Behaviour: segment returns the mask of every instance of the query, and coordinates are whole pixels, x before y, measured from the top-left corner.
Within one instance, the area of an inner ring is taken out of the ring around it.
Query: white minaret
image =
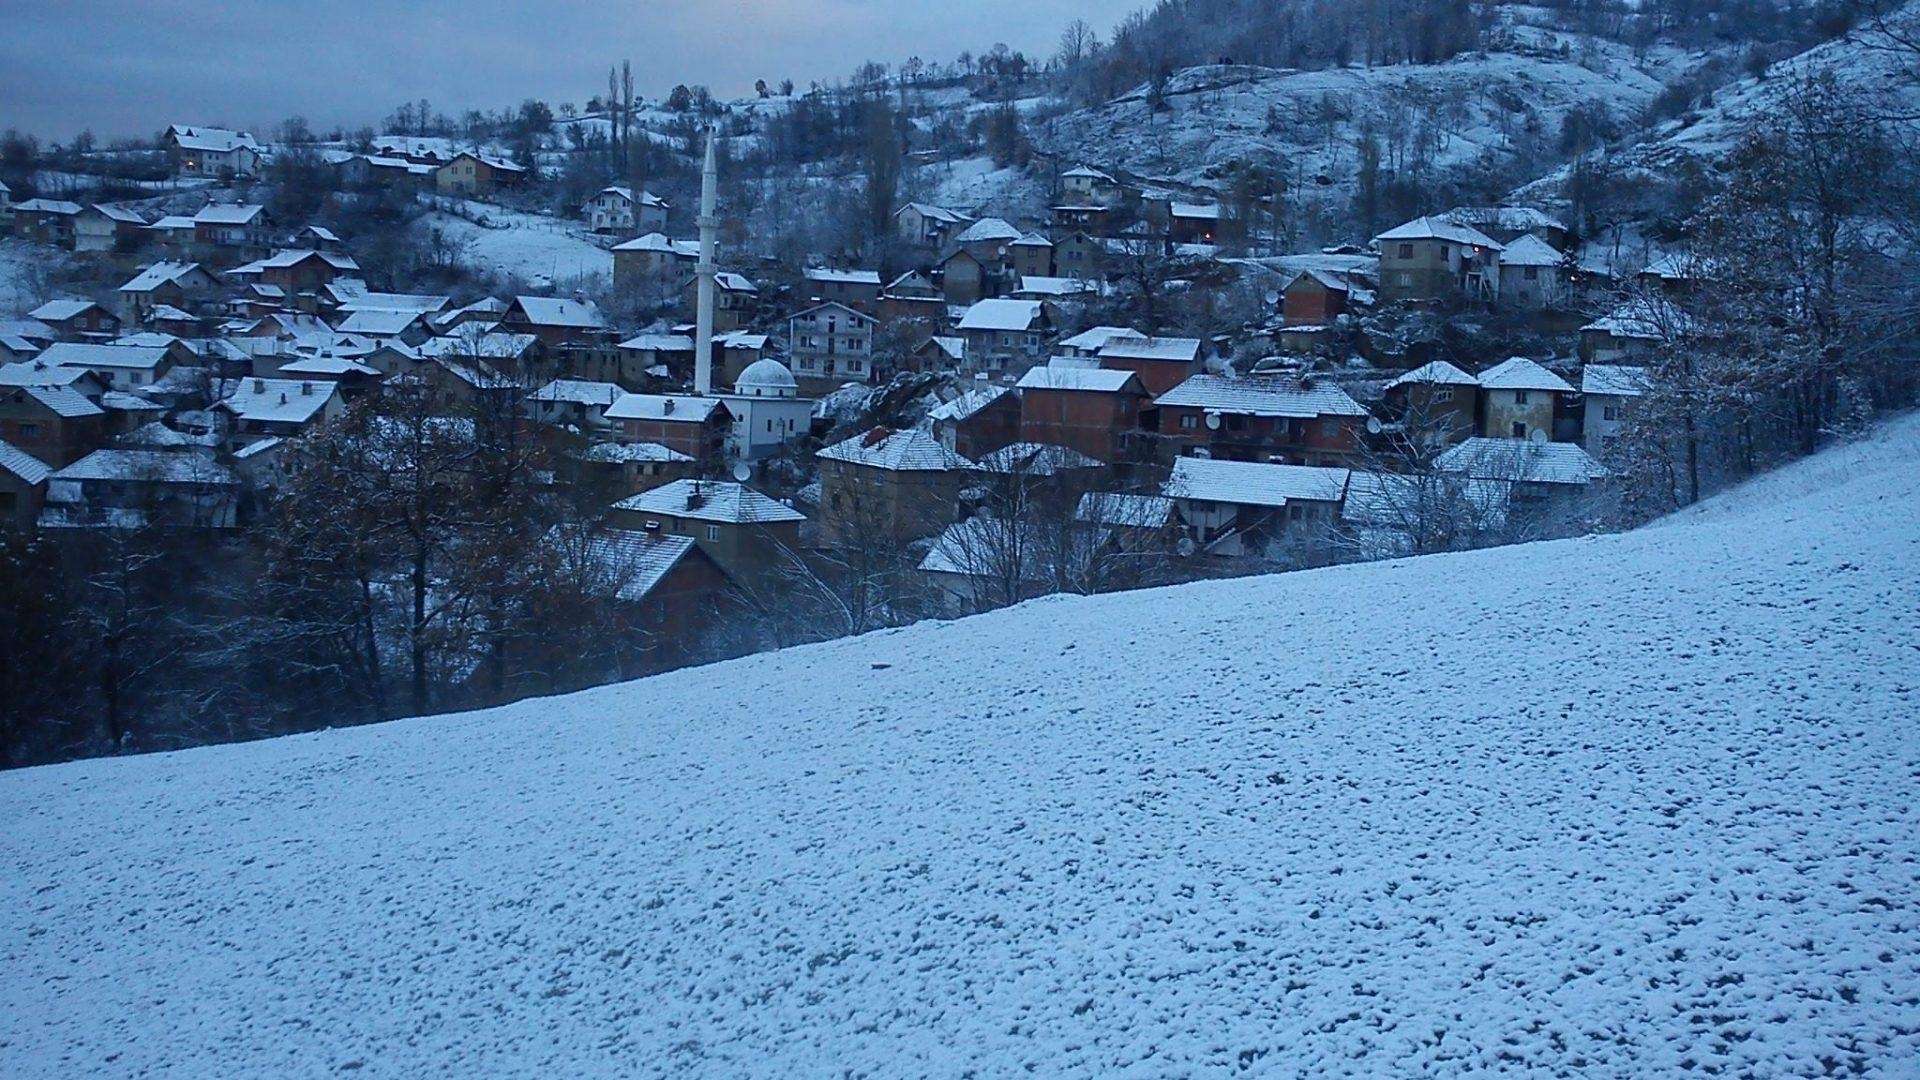
[[[720,223],[716,214],[717,190],[716,129],[710,126],[705,151],[700,209],[697,221],[700,244],[697,267],[698,287],[696,326],[695,391],[698,396],[709,396],[712,391],[711,363],[714,316],[717,235]]]

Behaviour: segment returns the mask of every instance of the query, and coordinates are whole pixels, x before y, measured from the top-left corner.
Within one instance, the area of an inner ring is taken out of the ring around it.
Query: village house
[[[1125,553],[1169,553],[1175,550],[1179,520],[1174,501],[1164,495],[1091,491],[1083,493],[1074,511],[1074,520],[1081,525],[1100,530],[1112,550]]]
[[[1061,174],[1059,185],[1059,193],[1062,202],[1109,207],[1119,205],[1123,196],[1121,185],[1109,174],[1082,164]]]
[[[645,189],[636,195],[631,186],[615,185],[604,188],[584,204],[581,211],[584,222],[590,230],[599,233],[657,232],[667,227],[668,203]]]
[[[596,444],[585,449],[574,460],[574,481],[583,486],[588,497],[607,502],[625,498],[693,475],[697,466],[694,458],[656,443],[624,443],[610,442]]]
[[[1150,398],[1138,375],[1130,371],[1049,366],[1030,369],[1016,385],[1020,402],[1020,441],[1064,446],[1103,463],[1118,463],[1132,454],[1130,441],[1139,429],[1140,411]]]
[[[806,519],[803,514],[740,483],[692,479],[681,479],[620,501],[612,507],[614,523],[641,531],[690,538],[734,580],[753,581],[793,560],[800,550],[800,526]]]
[[[196,228],[193,217],[185,215],[165,215],[144,228],[150,243],[168,253],[179,256],[189,255],[193,247]]]
[[[619,441],[658,443],[695,459],[703,465],[716,465],[722,460],[735,418],[724,402],[716,398],[676,395],[627,393],[607,408],[605,414]]]
[[[361,269],[354,259],[340,252],[309,250],[282,250],[269,257],[246,264],[228,271],[226,276],[233,280],[257,283],[277,287],[288,293],[317,290],[344,276],[357,275]]]
[[[231,392],[217,406],[234,417],[233,432],[238,442],[249,443],[272,437],[294,437],[335,419],[345,410],[338,385],[330,381],[256,378],[239,379]]]
[[[419,346],[434,336],[428,324],[426,313],[402,310],[363,309],[350,312],[335,328],[342,334],[356,336],[381,345],[399,342],[412,346]]]
[[[553,379],[529,395],[527,406],[531,418],[542,423],[588,432],[606,428],[611,422],[605,416],[606,409],[627,393],[615,383],[570,379]]]
[[[911,351],[910,358],[912,369],[921,372],[958,372],[965,360],[965,341],[962,337],[947,335],[932,335]]]
[[[733,383],[734,391],[717,395],[735,419],[727,447],[728,456],[738,460],[755,461],[778,453],[786,444],[807,436],[811,430],[813,401],[802,397],[794,375],[776,359],[764,358],[747,367]]]
[[[1282,316],[1284,325],[1289,327],[1330,325],[1342,315],[1371,300],[1371,290],[1357,285],[1351,275],[1332,271],[1309,269],[1295,275],[1282,289]]]
[[[1620,433],[1627,425],[1629,412],[1635,401],[1646,393],[1648,378],[1647,370],[1641,367],[1589,364],[1581,371],[1582,419],[1582,444],[1590,455],[1603,461],[1608,458]]]
[[[432,186],[436,166],[431,164],[413,163],[403,157],[377,154],[349,156],[335,166],[342,187],[351,190],[395,187],[411,189]]]
[[[1178,459],[1162,493],[1172,500],[1190,539],[1206,554],[1230,557],[1279,553],[1289,543],[1308,550],[1325,543],[1325,533],[1338,518],[1349,475],[1348,469],[1185,457]]]
[[[964,458],[974,460],[1021,440],[1022,396],[1003,384],[984,383],[933,408],[926,416],[933,436],[942,446]]]
[[[1043,302],[1011,299],[985,299],[971,306],[955,328],[966,343],[966,370],[996,376],[1021,374],[1044,358],[1047,345],[1052,336],[1052,322]]]
[[[228,529],[236,526],[242,484],[237,476],[206,451],[190,449],[110,449],[98,450],[51,474],[39,522],[41,528],[125,528],[151,525],[176,528]]]
[[[860,312],[871,313],[878,302],[881,286],[879,274],[875,271],[810,268],[803,271],[803,285],[806,299],[815,303],[836,303]]]
[[[719,334],[748,329],[759,301],[759,288],[742,274],[718,270],[714,278],[714,333]],[[687,311],[696,311],[698,306],[698,275],[683,283],[682,300]]]
[[[1563,254],[1531,233],[1527,233],[1508,243],[1498,254],[1499,272],[1499,300],[1504,305],[1521,309],[1558,309],[1567,299],[1567,285],[1563,280]]]
[[[434,186],[442,194],[471,196],[486,196],[498,189],[518,186],[528,176],[528,170],[520,164],[496,157],[464,150],[434,171]]]
[[[1053,241],[1053,274],[1091,281],[1099,281],[1104,271],[1106,248],[1098,241],[1083,231],[1074,231]]]
[[[557,550],[563,571],[578,580],[592,582],[621,607],[623,624],[647,644],[645,656],[636,663],[622,656],[620,674],[630,679],[695,659],[702,636],[715,627],[731,583],[724,570],[692,537],[673,535],[659,529],[598,528],[589,530],[556,529],[548,538]],[[521,646],[565,651],[569,644],[557,641]]]
[[[1575,393],[1574,388],[1562,378],[1532,360],[1514,357],[1481,373],[1477,379],[1480,389],[1480,415],[1479,434],[1486,437],[1542,441],[1554,439],[1561,396]]]
[[[533,335],[543,346],[553,347],[574,340],[598,338],[608,333],[607,321],[596,304],[589,300],[546,297],[516,296],[508,306],[501,320],[501,326],[511,332]]]
[[[83,300],[65,299],[46,302],[28,313],[28,318],[49,327],[61,340],[74,341],[97,339],[117,333],[122,324],[121,319],[97,303]]]
[[[1592,458],[1580,445],[1569,442],[1540,442],[1475,437],[1450,448],[1434,460],[1437,470],[1462,476],[1474,481],[1509,484],[1508,525],[1524,537],[1550,537],[1583,531],[1582,513],[1591,496],[1590,485],[1609,476],[1609,471]]]
[[[157,306],[166,306],[178,309],[191,309],[210,296],[219,286],[212,274],[196,263],[187,262],[161,261],[147,267],[117,290],[122,310],[121,315],[125,323],[137,325],[145,320],[147,313]]]
[[[829,391],[849,381],[865,383],[873,378],[873,342],[877,323],[875,319],[840,303],[822,303],[791,316],[788,321],[788,350],[793,366],[793,375],[811,390]]]
[[[23,239],[52,245],[70,250],[74,246],[76,222],[83,208],[80,204],[68,201],[34,198],[14,205],[13,228],[15,235]]]
[[[1028,232],[1012,242],[1008,247],[1007,265],[1012,276],[1017,280],[1029,277],[1051,277],[1054,272],[1054,245],[1048,238],[1038,232]]]
[[[674,372],[691,372],[695,346],[692,336],[675,333],[642,333],[619,342],[616,349],[617,369],[594,372],[575,372],[582,377],[614,382],[629,390],[644,390],[656,382],[671,378]]]
[[[1479,380],[1445,360],[1436,360],[1404,373],[1388,383],[1383,394],[1384,412],[1400,433],[1413,445],[1431,451],[1472,436],[1475,430],[1479,395]]]
[[[1459,207],[1438,215],[1439,219],[1454,224],[1470,227],[1502,244],[1510,244],[1529,234],[1558,252],[1565,252],[1573,246],[1575,238],[1571,229],[1561,220],[1533,207]]]
[[[46,366],[83,369],[96,375],[112,390],[132,391],[155,383],[178,363],[194,363],[196,357],[184,344],[169,338],[169,344],[103,344],[64,342],[56,343],[35,359]]]
[[[619,287],[628,288],[650,281],[678,281],[682,274],[690,272],[699,258],[699,242],[694,240],[673,240],[659,232],[652,232],[614,246],[612,250],[614,283]]]
[[[1099,353],[1108,343],[1121,339],[1147,341],[1147,335],[1127,327],[1111,326],[1095,326],[1058,342],[1055,348],[1055,355],[1092,359],[1097,359]]]
[[[47,464],[57,468],[72,463],[101,445],[105,438],[106,410],[70,384],[35,386],[0,386],[0,438]]]
[[[1212,245],[1218,240],[1221,217],[1221,207],[1217,204],[1202,204],[1173,201],[1169,207],[1169,236],[1174,244]]]
[[[935,534],[951,521],[960,489],[966,484],[972,463],[939,443],[926,430],[877,428],[818,451],[821,491],[820,516],[821,541],[827,547],[838,547],[880,537],[896,543]]]
[[[1693,319],[1669,299],[1656,294],[1635,298],[1618,306],[1606,316],[1582,326],[1579,331],[1578,356],[1587,363],[1613,364],[1650,358],[1665,344],[1676,342],[1694,330]]]
[[[934,248],[943,247],[949,240],[972,224],[973,219],[961,213],[924,203],[908,203],[894,214],[897,233],[905,243],[921,247]]]
[[[131,251],[139,245],[145,237],[146,220],[138,212],[107,204],[94,204],[84,208],[73,220],[74,237],[73,246],[75,251],[99,253]]]
[[[1503,246],[1474,228],[1431,217],[1421,217],[1374,237],[1380,253],[1379,297],[1386,302],[1494,301],[1499,295],[1498,256]]]
[[[20,529],[33,524],[39,514],[48,480],[53,470],[46,463],[0,438],[0,529]]]
[[[259,174],[263,163],[263,149],[250,133],[216,128],[174,124],[169,126],[163,142],[176,177],[246,178]]]
[[[243,260],[265,257],[272,245],[273,220],[265,208],[257,205],[212,204],[193,215],[194,228],[193,243],[197,248],[221,251]]]
[[[1345,466],[1362,448],[1370,413],[1337,385],[1313,378],[1284,375],[1221,376],[1195,375],[1155,400],[1151,427],[1183,449],[1202,448],[1215,459],[1263,462],[1279,461],[1306,466]]]
[[[1003,219],[988,216],[977,221],[955,236],[954,243],[984,264],[997,269],[1006,266],[1009,246],[1024,235],[1022,231]]]
[[[958,306],[975,304],[987,296],[991,286],[997,281],[997,276],[990,272],[986,264],[964,249],[959,249],[948,255],[939,265],[942,298],[949,305]]]
[[[1138,375],[1147,392],[1156,396],[1168,392],[1202,370],[1201,350],[1202,342],[1196,338],[1151,337],[1113,335],[1098,349],[1096,356],[1100,367],[1111,370],[1130,371]]]

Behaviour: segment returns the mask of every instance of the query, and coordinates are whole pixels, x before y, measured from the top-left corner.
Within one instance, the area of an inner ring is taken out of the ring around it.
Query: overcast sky
[[[640,93],[657,98],[677,83],[706,84],[723,97],[747,92],[756,78],[830,81],[845,77],[861,60],[952,59],[962,50],[985,51],[998,41],[1041,57],[1053,53],[1060,29],[1073,18],[1085,18],[1104,35],[1139,0],[444,0],[64,0],[58,3],[24,4],[7,13],[0,35],[0,127],[16,127],[62,141],[89,127],[101,138],[155,133],[171,122],[262,128],[298,112],[319,128],[376,124],[400,102],[424,97],[449,115],[474,107],[492,110],[531,97],[580,103],[604,86],[609,63],[632,58]]]

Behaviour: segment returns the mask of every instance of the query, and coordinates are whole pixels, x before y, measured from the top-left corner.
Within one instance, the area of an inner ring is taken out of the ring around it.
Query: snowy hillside
[[[1117,1075],[1446,1076],[1911,1075],[1920,1055],[1920,842],[1914,598],[1920,595],[1920,422],[1911,417],[1819,484],[1794,483],[1819,457],[1717,514],[1633,534],[1085,599],[1052,599],[957,623],[922,625],[483,713],[0,775],[0,1073],[10,1076],[519,1075]]]

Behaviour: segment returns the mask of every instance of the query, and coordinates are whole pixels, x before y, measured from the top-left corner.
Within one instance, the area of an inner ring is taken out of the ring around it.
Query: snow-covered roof
[[[1202,220],[1218,220],[1222,214],[1219,204],[1208,204],[1173,202],[1170,206],[1170,216],[1175,219]]]
[[[243,148],[259,152],[261,146],[250,133],[217,128],[175,124],[169,127],[168,134],[184,149],[202,152],[226,153]]]
[[[14,386],[14,391],[34,400],[63,418],[78,418],[90,416],[103,415],[105,410],[69,385],[47,385]]]
[[[193,217],[195,224],[228,225],[244,225],[252,223],[264,212],[264,206],[253,204],[210,204],[196,213]]]
[[[1448,448],[1435,459],[1435,466],[1444,471],[1461,473],[1476,478],[1518,482],[1581,485],[1610,474],[1576,443],[1558,442],[1535,443],[1527,440],[1474,437]]]
[[[583,460],[599,463],[679,463],[692,462],[695,458],[661,444],[650,442],[632,443],[603,443],[592,446],[579,455]]]
[[[611,185],[602,189],[598,195],[613,195],[631,202],[635,202],[644,207],[657,207],[664,208],[668,205],[663,199],[649,191],[643,190],[637,199],[631,186],[625,185]]]
[[[1481,373],[1476,380],[1483,389],[1555,391],[1572,393],[1575,389],[1562,378],[1534,361],[1521,357],[1513,357]]]
[[[184,215],[166,215],[145,227],[151,230],[166,231],[191,231],[195,224],[193,217]]]
[[[667,253],[684,258],[697,258],[699,253],[699,242],[695,240],[677,240],[669,238],[664,233],[652,232],[613,246],[612,251],[633,251]]]
[[[1531,233],[1526,233],[1507,244],[1498,257],[1502,266],[1531,267],[1548,267],[1560,265],[1564,258],[1562,253]]]
[[[1062,173],[1062,178],[1086,178],[1109,182],[1114,182],[1114,178],[1103,171],[1081,164]]]
[[[0,440],[0,469],[12,475],[25,484],[36,486],[46,481],[54,470],[25,451],[4,440]]]
[[[1052,476],[1067,470],[1103,468],[1105,463],[1069,447],[1056,444],[1032,442],[1017,442],[981,456],[975,467],[980,471],[999,474],[1043,477]]]
[[[1404,373],[1387,384],[1388,389],[1409,385],[1478,385],[1479,379],[1445,360],[1434,360]]]
[[[971,464],[966,458],[946,448],[923,429],[893,429],[878,427],[820,450],[816,456],[824,459],[851,463],[893,472],[928,471],[954,471],[968,469]]]
[[[1321,380],[1307,385],[1297,378],[1278,376],[1231,376],[1199,374],[1191,376],[1159,398],[1156,403],[1162,406],[1189,407],[1229,414],[1270,417],[1367,416],[1367,410],[1337,385]]]
[[[112,449],[98,450],[51,475],[50,480],[143,480],[152,482],[232,485],[239,481],[231,471],[205,454],[172,450]]]
[[[911,208],[927,218],[949,224],[958,224],[972,221],[967,215],[941,207],[926,203],[910,202],[897,211],[895,217]]]
[[[1420,217],[1375,236],[1376,241],[1403,241],[1435,239],[1476,246],[1498,251],[1503,246],[1477,229],[1467,225],[1457,224],[1437,217]]]
[[[342,333],[361,334],[376,337],[389,337],[401,335],[422,321],[423,315],[417,312],[369,309],[352,311],[336,328]]]
[[[768,357],[756,361],[742,370],[735,382],[736,388],[797,389],[797,381],[788,368],[778,360]]]
[[[350,286],[340,291],[340,310],[348,312],[371,311],[401,311],[419,314],[429,314],[441,311],[450,305],[452,299],[447,295],[374,292]],[[331,283],[336,286],[347,278]]]
[[[532,399],[538,402],[592,405],[603,407],[611,405],[626,393],[619,385],[607,382],[567,379],[554,379],[532,393]]]
[[[165,360],[168,350],[164,345],[134,345],[57,342],[37,357],[36,362],[50,366],[62,366],[92,369],[107,368],[118,370],[152,370]]]
[[[1635,397],[1643,395],[1647,390],[1648,375],[1647,368],[1636,366],[1588,364],[1584,367],[1581,374],[1581,393],[1589,395]]]
[[[1098,492],[1087,492],[1081,496],[1075,512],[1075,520],[1109,526],[1149,529],[1166,527],[1173,520],[1174,500],[1163,495]]]
[[[1114,340],[1124,338],[1138,340],[1146,340],[1148,336],[1141,332],[1127,327],[1107,326],[1096,326],[1058,342],[1059,347],[1077,351],[1096,352]]]
[[[1030,300],[1000,299],[983,299],[970,306],[957,327],[963,331],[991,331],[1024,332],[1033,328],[1042,315],[1042,302]]]
[[[760,350],[765,348],[769,339],[768,334],[745,330],[736,330],[715,336],[714,342],[724,349]]]
[[[1483,527],[1494,528],[1504,524],[1511,493],[1511,482],[1447,474],[1423,476],[1355,470],[1350,475],[1340,517],[1345,522],[1391,529],[1408,527],[1464,507]]]
[[[1023,275],[1019,281],[1018,292],[1046,296],[1077,296],[1095,292],[1099,289],[1094,283],[1072,277]]]
[[[722,291],[735,292],[758,293],[757,286],[750,280],[741,274],[725,271],[720,271],[715,273],[714,277],[716,288]]]
[[[236,381],[234,391],[220,402],[219,406],[242,420],[258,422],[307,423],[320,413],[339,393],[338,385],[332,381],[270,378],[245,378]]]
[[[1182,363],[1192,363],[1198,359],[1202,343],[1199,338],[1161,337],[1117,337],[1110,340],[1098,350],[1098,355],[1101,360],[1114,359],[1141,360]]]
[[[697,548],[694,538],[626,529],[608,528],[585,531],[561,546],[569,556],[587,564],[577,569],[594,570],[620,601],[636,602],[649,596],[670,571]]]
[[[962,245],[969,244],[1002,241],[1010,242],[1018,239],[1023,235],[1022,231],[1003,219],[995,217],[986,217],[975,222],[954,238],[954,242]]]
[[[22,213],[40,213],[67,216],[77,215],[84,209],[81,205],[71,201],[34,198],[15,204],[14,211]]]
[[[1022,247],[1053,248],[1053,242],[1044,235],[1036,231],[1029,231],[1012,242],[1012,246]]]
[[[1282,507],[1293,501],[1337,502],[1343,497],[1350,470],[1342,469],[1189,457],[1176,459],[1173,471],[1162,492],[1171,498],[1263,507]]]
[[[323,377],[337,377],[352,374],[376,377],[382,374],[379,369],[342,356],[314,356],[282,364],[279,369],[281,374]]]
[[[601,329],[606,327],[606,321],[598,306],[591,301],[550,297],[520,296],[514,300],[532,326],[586,329]]]
[[[989,384],[968,391],[931,409],[926,416],[929,421],[957,421],[967,419],[1010,392],[1010,388],[1000,384]]]
[[[106,391],[99,397],[99,404],[104,410],[123,412],[166,412],[166,406],[140,395],[119,391]]]
[[[1038,557],[1013,558],[1012,553],[1019,541],[1013,529],[1002,522],[986,517],[972,517],[948,526],[933,540],[917,568],[924,572],[986,577],[1012,573],[1027,581],[1040,581],[1042,572]]]
[[[1045,366],[1029,369],[1016,384],[1017,388],[1025,390],[1049,390],[1118,393],[1131,389],[1137,391],[1142,390],[1137,377],[1132,371],[1097,368],[1077,368]]]
[[[922,348],[929,344],[933,346],[952,360],[959,361],[964,358],[965,342],[962,337],[937,335],[928,338],[927,342],[923,343]]]
[[[717,399],[686,395],[625,393],[606,409],[605,416],[612,421],[629,419],[670,422],[705,423],[722,404]]]
[[[89,376],[89,371],[86,367],[49,364],[37,358],[32,360],[20,361],[0,366],[0,387],[39,386],[69,386]]]
[[[119,292],[150,292],[169,282],[173,282],[199,269],[198,263],[179,261],[162,261],[149,266],[119,288]]]
[[[824,283],[879,286],[881,283],[878,271],[858,270],[848,270],[829,268],[808,268],[803,273],[804,278],[809,281]]]
[[[138,225],[143,226],[147,224],[146,219],[136,211],[111,204],[100,203],[92,205],[92,209],[98,212],[110,220],[117,223]]]
[[[619,343],[618,348],[639,351],[692,352],[695,347],[694,341],[690,336],[675,334],[645,333],[631,337]]]
[[[1621,305],[1605,316],[1581,327],[1582,332],[1602,333],[1618,338],[1651,341],[1661,341],[1690,332],[1695,326],[1691,315],[1662,298],[1640,298]]]
[[[289,268],[309,259],[320,259],[336,270],[347,271],[357,271],[361,268],[351,256],[335,252],[324,252],[308,249],[281,250],[268,258],[249,263],[247,268],[256,270]]]
[[[28,318],[48,323],[57,323],[67,321],[100,306],[92,301],[73,299],[57,299],[45,302],[28,313]]]
[[[488,331],[480,334],[455,333],[431,338],[412,348],[415,355],[424,358],[463,358],[476,357],[492,360],[518,360],[537,344],[538,339],[530,334]]]
[[[804,521],[805,515],[743,484],[691,479],[682,479],[614,503],[614,509],[667,515],[712,522],[738,524],[765,524]]]

